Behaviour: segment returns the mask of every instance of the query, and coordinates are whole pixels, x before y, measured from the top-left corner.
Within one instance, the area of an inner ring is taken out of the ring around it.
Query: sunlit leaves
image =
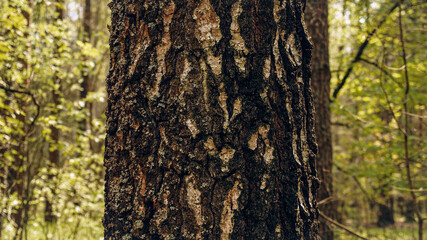
[[[79,41],[78,26],[81,22],[58,18],[58,9],[66,10],[67,5],[52,1],[34,0],[32,9],[27,0],[0,0],[0,87],[0,167],[0,192],[9,194],[0,194],[1,202],[0,211],[7,214],[16,213],[25,201],[25,196],[17,194],[16,185],[28,188],[30,195],[30,226],[44,226],[43,213],[44,204],[47,199],[53,199],[54,214],[58,217],[58,226],[65,222],[74,227],[77,223],[84,222],[89,223],[82,229],[100,228],[100,222],[92,219],[100,219],[103,207],[102,198],[102,142],[104,138],[104,118],[101,114],[102,110],[92,110],[95,108],[104,109],[103,80],[107,63],[102,55],[108,47],[105,25],[93,27],[101,29],[94,34],[99,40],[96,49],[92,43]],[[87,97],[81,98],[83,76],[90,76],[91,88]],[[50,163],[49,154],[59,151],[59,163]],[[89,129],[83,129],[82,122],[89,118]],[[52,135],[54,129],[59,131],[58,137]],[[11,223],[9,227],[13,230],[15,225]],[[92,104],[93,108],[88,109],[88,104]]]
[[[427,87],[425,83],[427,55],[426,50],[427,35],[425,35],[425,1],[405,1],[403,8],[403,21],[408,63],[407,67],[411,86],[409,94],[409,112],[405,113],[403,106],[405,90],[404,67],[396,11],[388,15],[385,22],[372,38],[362,57],[367,61],[360,61],[355,64],[351,75],[341,93],[341,97],[331,104],[333,114],[335,145],[334,158],[340,173],[338,180],[341,184],[346,177],[345,185],[337,184],[338,192],[343,192],[349,199],[361,201],[366,198],[364,190],[381,202],[388,196],[408,196],[408,186],[404,164],[404,136],[399,128],[403,127],[405,114],[409,119],[409,153],[415,185],[419,187],[427,183],[421,174],[427,170],[424,159],[426,159],[426,144],[422,137],[426,135],[425,105],[427,101]],[[349,66],[357,50],[367,34],[385,14],[394,1],[342,1],[338,0],[331,3],[330,16],[332,85],[332,90]],[[348,176],[355,176],[362,185],[363,191],[353,178]],[[348,187],[357,191],[348,191]],[[417,196],[423,196],[420,192]],[[365,4],[369,2],[369,7]]]

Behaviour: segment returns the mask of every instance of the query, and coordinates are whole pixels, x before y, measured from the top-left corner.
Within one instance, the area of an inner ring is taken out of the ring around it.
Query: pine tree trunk
[[[317,239],[317,209],[315,197],[318,182],[315,176],[315,158],[317,150],[314,134],[313,106],[310,85],[310,71],[311,45],[304,27],[302,1],[208,1],[116,1],[111,2],[112,20],[110,44],[111,54],[110,72],[107,81],[108,98],[105,161],[106,172],[104,225],[106,239]]]
[[[309,32],[312,38],[314,45],[312,53],[312,84],[316,115],[316,137],[319,149],[316,160],[316,168],[320,182],[320,186],[317,195],[318,202],[324,201],[319,206],[319,210],[329,217],[336,218],[336,202],[330,201],[333,195],[332,176],[332,168],[333,164],[332,153],[331,126],[331,120],[329,104],[330,86],[330,79],[331,77],[329,63],[328,12],[328,0],[307,0],[307,9],[305,12],[305,18]],[[324,219],[320,219],[319,232],[321,239],[333,239],[333,232],[331,227]]]

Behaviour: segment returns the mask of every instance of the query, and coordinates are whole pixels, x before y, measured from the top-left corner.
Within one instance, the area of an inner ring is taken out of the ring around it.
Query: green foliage
[[[331,105],[333,116],[334,153],[335,169],[335,186],[338,198],[345,202],[342,209],[343,214],[353,217],[352,208],[371,203],[368,212],[358,214],[368,214],[371,223],[377,222],[378,204],[385,204],[390,207],[389,199],[406,198],[406,205],[411,205],[405,166],[404,136],[399,128],[404,128],[404,120],[405,114],[403,105],[405,93],[405,82],[401,43],[399,36],[398,8],[390,14],[389,11],[396,1],[346,1],[336,0],[331,2],[330,17],[332,85],[333,90],[343,76],[369,32],[378,25],[381,19],[387,19],[372,37],[362,56],[362,60],[356,62],[350,76],[338,97]],[[418,201],[424,200],[427,193],[422,187],[427,185],[426,173],[426,144],[424,140],[426,133],[426,119],[425,115],[427,88],[425,82],[427,55],[425,29],[427,2],[414,0],[404,2],[402,16],[407,57],[410,86],[407,116],[409,120],[408,134],[409,138],[409,155],[412,175]],[[396,214],[395,218],[399,219],[400,213],[395,205]]]
[[[99,16],[94,18],[92,29],[97,30],[95,39],[89,42],[75,33],[80,31],[82,18],[78,9],[83,7],[80,1],[34,1],[30,6],[30,1],[14,0],[0,0],[0,174],[0,223],[3,238],[10,239],[15,237],[32,236],[31,239],[60,239],[66,236],[76,239],[98,239],[102,236],[101,219],[103,212],[103,169],[102,165],[103,153],[105,92],[103,86],[107,64],[104,54],[108,51],[106,26],[99,23],[105,23],[108,16],[106,7],[100,7],[96,9]],[[90,89],[86,89],[88,96],[82,97],[84,76],[88,78]],[[48,213],[54,216],[54,222],[46,222],[45,218]],[[48,203],[52,206],[52,210],[45,210]],[[70,19],[72,15],[78,15],[78,19]],[[68,6],[77,6],[74,10]]]

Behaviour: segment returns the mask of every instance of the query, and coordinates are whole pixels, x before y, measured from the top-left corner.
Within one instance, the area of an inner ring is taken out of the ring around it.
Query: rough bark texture
[[[318,214],[315,197],[318,181],[315,176],[315,155],[318,149],[315,141],[312,98],[310,88],[310,72],[311,46],[303,22],[303,7],[301,1],[255,0],[220,1],[216,0],[150,1],[115,0],[110,5],[112,11],[110,72],[107,81],[108,98],[105,161],[106,173],[104,226],[106,239],[316,239]]]
[[[312,85],[316,114],[316,136],[319,149],[316,160],[316,167],[318,176],[320,180],[320,186],[317,195],[317,202],[324,201],[319,206],[319,210],[323,212],[325,215],[334,219],[336,215],[336,202],[330,201],[333,195],[332,176],[332,168],[333,164],[332,153],[331,126],[331,119],[329,106],[330,102],[329,98],[330,94],[330,79],[331,77],[329,63],[328,12],[328,0],[308,0],[305,17],[306,23],[314,45],[312,53]],[[322,239],[333,239],[333,232],[331,227],[325,219],[321,218],[319,226],[319,233]]]

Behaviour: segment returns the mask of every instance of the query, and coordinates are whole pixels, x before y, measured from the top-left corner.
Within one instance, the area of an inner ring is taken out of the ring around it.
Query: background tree
[[[299,1],[203,1],[158,1],[142,2],[114,1],[110,4],[112,15],[110,46],[111,50],[111,66],[107,82],[108,99],[105,159],[106,177],[104,226],[106,239],[128,239],[133,238],[160,239],[317,239],[317,211],[315,193],[318,185],[314,167],[317,148],[314,137],[314,125],[312,99],[310,88],[310,69],[311,47],[302,19],[303,4]]]
[[[331,124],[330,101],[330,79],[331,77],[329,63],[329,44],[328,21],[328,0],[307,0],[307,8],[305,12],[305,19],[313,44],[311,67],[312,71],[312,83],[316,115],[316,137],[318,145],[318,153],[316,159],[316,168],[320,184],[317,194],[317,198],[319,205],[319,210],[329,217],[336,218],[336,199],[334,202],[332,166],[333,168],[332,151]],[[333,232],[330,224],[324,218],[320,218],[319,232],[322,239],[333,239]]]

